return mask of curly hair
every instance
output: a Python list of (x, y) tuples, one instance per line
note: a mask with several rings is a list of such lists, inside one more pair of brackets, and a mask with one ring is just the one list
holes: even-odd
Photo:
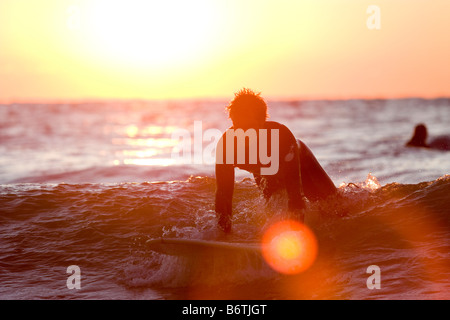
[(239, 92), (235, 93), (235, 97), (229, 104), (226, 108), (229, 114), (229, 116), (232, 120), (241, 118), (256, 117), (263, 121), (264, 121), (269, 117), (267, 109), (267, 105), (264, 99), (260, 96), (260, 92), (257, 93), (247, 88), (242, 88)]

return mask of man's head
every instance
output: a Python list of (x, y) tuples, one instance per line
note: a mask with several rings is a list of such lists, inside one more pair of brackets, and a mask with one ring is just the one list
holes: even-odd
[(263, 98), (259, 94), (249, 89), (245, 88), (235, 94), (234, 98), (227, 107), (231, 120), (232, 120), (234, 129), (241, 128), (245, 130), (250, 128), (257, 129), (263, 127), (266, 120), (268, 118), (267, 105)]
[(407, 145), (414, 146), (422, 147), (426, 146), (426, 140), (428, 135), (426, 126), (423, 124), (420, 124), (416, 125), (415, 130), (413, 136), (409, 142), (408, 141)]

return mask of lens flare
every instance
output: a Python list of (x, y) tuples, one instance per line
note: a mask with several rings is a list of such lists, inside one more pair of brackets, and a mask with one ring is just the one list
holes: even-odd
[(316, 238), (313, 232), (305, 225), (293, 220), (285, 220), (274, 224), (265, 232), (262, 241), (262, 250), (263, 256), (267, 263), (276, 271), (285, 274), (296, 274), (307, 270), (313, 263), (317, 255), (318, 248)]

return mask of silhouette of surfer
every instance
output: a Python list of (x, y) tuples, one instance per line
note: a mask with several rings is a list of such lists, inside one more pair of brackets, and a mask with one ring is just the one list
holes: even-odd
[(426, 141), (428, 137), (428, 132), (426, 126), (423, 124), (416, 125), (412, 138), (406, 143), (406, 147), (417, 147), (433, 149), (442, 150), (450, 150), (450, 137), (446, 136), (440, 136), (433, 139), (428, 144)]
[[(303, 221), (304, 217), (303, 210), (305, 206), (303, 195), (310, 201), (315, 201), (335, 194), (337, 190), (333, 182), (321, 166), (309, 148), (300, 140), (295, 138), (291, 131), (285, 126), (277, 122), (268, 121), (267, 104), (261, 96), (249, 89), (241, 89), (227, 107), (233, 126), (226, 130), (216, 148), (220, 151), (216, 157), (216, 164), (215, 169), (216, 181), (215, 209), (220, 228), (227, 233), (231, 231), (232, 203), (235, 176), (234, 169), (237, 167), (253, 174), (255, 181), (261, 190), (265, 198), (269, 199), (272, 195), (279, 191), (285, 190), (288, 197), (288, 209), (296, 219)], [(239, 152), (238, 147), (239, 143), (232, 143), (232, 148), (227, 147), (227, 133), (239, 131), (247, 133), (253, 129), (257, 138), (252, 141), (250, 133), (245, 142), (245, 161), (227, 161), (227, 153), (233, 153), (234, 160)], [(263, 170), (268, 168), (268, 164), (260, 159), (251, 162), (250, 150), (266, 150), (276, 164), (270, 163), (270, 166), (274, 165), (277, 170), (264, 175)], [(273, 156), (278, 154), (278, 159), (273, 159)], [(275, 129), (278, 135), (272, 135)], [(262, 138), (271, 137), (266, 141)], [(235, 136), (231, 136), (236, 142)], [(272, 146), (278, 150), (272, 150)], [(278, 141), (272, 140), (277, 137)], [(261, 134), (265, 130), (266, 134)], [(250, 146), (251, 141), (254, 145)]]

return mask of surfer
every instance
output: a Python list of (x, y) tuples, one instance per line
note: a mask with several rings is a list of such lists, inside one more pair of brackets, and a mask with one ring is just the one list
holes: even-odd
[(406, 147), (419, 147), (432, 149), (443, 150), (450, 150), (450, 137), (444, 136), (440, 136), (435, 138), (429, 143), (426, 142), (428, 136), (427, 127), (423, 124), (416, 125), (412, 138), (406, 143)]
[[(296, 219), (303, 221), (304, 217), (303, 210), (305, 206), (303, 195), (311, 201), (323, 199), (336, 193), (337, 189), (331, 179), (321, 166), (309, 148), (300, 140), (295, 138), (291, 131), (285, 125), (272, 121), (268, 121), (267, 104), (261, 96), (249, 89), (241, 89), (227, 107), (233, 126), (226, 130), (222, 136), (217, 146), (216, 164), (215, 168), (216, 178), (215, 210), (218, 218), (219, 227), (227, 233), (231, 231), (232, 203), (235, 176), (234, 171), (235, 167), (248, 171), (253, 174), (255, 181), (267, 200), (276, 192), (285, 190), (288, 197), (288, 209)], [(239, 128), (241, 133), (245, 132), (244, 142), (245, 150), (245, 161), (228, 161), (227, 153), (233, 153), (232, 157), (239, 153), (238, 147), (239, 143), (234, 143)], [(252, 162), (251, 150), (259, 150), (260, 159)], [(271, 156), (261, 160), (261, 150), (266, 150)], [(277, 164), (270, 163), (271, 168), (275, 167), (276, 170), (268, 170), (268, 158)], [(232, 148), (226, 143), (227, 138), (233, 139)], [(278, 155), (278, 159), (273, 159), (274, 155)], [(262, 138), (271, 137), (266, 141)], [(256, 136), (255, 140), (250, 139)], [(254, 134), (250, 134), (253, 129)]]

